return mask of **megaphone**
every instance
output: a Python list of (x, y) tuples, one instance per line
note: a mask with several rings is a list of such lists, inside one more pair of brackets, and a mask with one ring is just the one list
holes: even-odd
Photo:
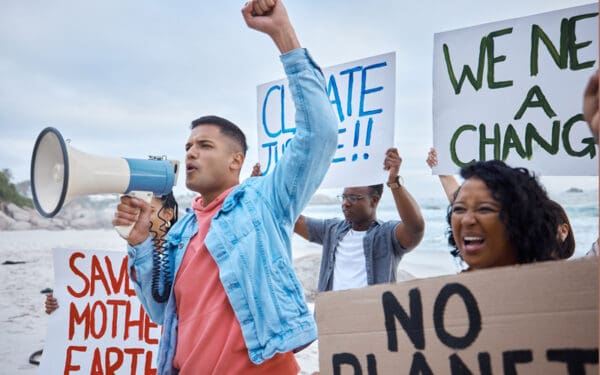
[[(114, 158), (97, 156), (80, 151), (66, 143), (59, 131), (52, 127), (46, 127), (38, 136), (34, 146), (31, 164), (31, 187), (35, 208), (44, 217), (54, 217), (66, 203), (79, 196), (88, 195), (115, 193), (133, 195), (144, 199), (149, 202), (153, 194), (159, 196), (168, 194), (176, 183), (179, 163), (162, 158), (144, 159)], [(131, 229), (117, 228), (120, 234), (126, 238)]]

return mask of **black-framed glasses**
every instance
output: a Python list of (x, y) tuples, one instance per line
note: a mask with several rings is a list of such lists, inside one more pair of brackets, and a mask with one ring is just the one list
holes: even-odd
[(368, 195), (354, 195), (350, 194), (350, 195), (343, 194), (341, 195), (337, 195), (337, 198), (340, 203), (342, 203), (346, 200), (353, 204), (366, 197)]

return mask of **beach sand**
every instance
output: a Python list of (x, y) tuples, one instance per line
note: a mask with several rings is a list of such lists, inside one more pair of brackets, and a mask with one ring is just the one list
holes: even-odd
[[(43, 308), (44, 296), (39, 292), (48, 287), (53, 287), (54, 275), (52, 261), (52, 248), (103, 250), (113, 250), (124, 249), (124, 241), (112, 230), (78, 230), (56, 231), (33, 230), (31, 231), (0, 231), (0, 263), (13, 262), (17, 264), (1, 264), (0, 269), (0, 280), (3, 285), (0, 298), (0, 332), (2, 332), (0, 343), (0, 358), (3, 365), (0, 369), (0, 375), (10, 375), (17, 374), (28, 375), (37, 373), (37, 366), (29, 363), (29, 358), (32, 353), (43, 348), (46, 336), (47, 318)], [(423, 251), (417, 250), (406, 255), (399, 266), (401, 270), (419, 278), (456, 273), (456, 267), (449, 255), (443, 252)], [(318, 369), (318, 343), (314, 343), (296, 356), (302, 370), (300, 374), (310, 374)], [(308, 243), (296, 235), (293, 240), (293, 253), (295, 259), (309, 254), (320, 254), (320, 246)], [(315, 307), (310, 303), (309, 308)]]

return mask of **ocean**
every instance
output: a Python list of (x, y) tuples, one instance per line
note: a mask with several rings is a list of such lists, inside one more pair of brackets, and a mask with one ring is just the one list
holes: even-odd
[[(576, 242), (576, 250), (573, 257), (580, 257), (590, 250), (592, 244), (598, 237), (598, 190), (586, 190), (574, 192), (566, 191), (558, 193), (550, 193), (550, 197), (562, 205), (570, 220)], [(437, 198), (417, 199), (426, 224), (425, 234), (421, 244), (413, 251), (440, 252), (450, 252), (446, 234), (449, 228), (446, 222), (446, 215), (448, 204), (448, 200)], [(339, 204), (326, 204), (324, 205), (309, 205), (304, 211), (304, 215), (321, 218), (343, 217)], [(377, 211), (378, 218), (385, 221), (390, 220), (398, 220), (398, 214), (395, 207), (389, 197), (384, 194), (384, 198)]]

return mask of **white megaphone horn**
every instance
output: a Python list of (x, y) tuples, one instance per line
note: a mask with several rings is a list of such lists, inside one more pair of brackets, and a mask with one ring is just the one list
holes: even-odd
[[(31, 187), (35, 208), (44, 217), (54, 217), (66, 203), (79, 196), (86, 195), (116, 193), (136, 196), (150, 202), (153, 194), (159, 196), (170, 193), (177, 180), (179, 162), (162, 159), (136, 159), (103, 157), (89, 154), (75, 149), (66, 143), (58, 130), (52, 127), (46, 127), (38, 136), (33, 151), (31, 165)], [(131, 227), (115, 227), (120, 235), (127, 239)]]

